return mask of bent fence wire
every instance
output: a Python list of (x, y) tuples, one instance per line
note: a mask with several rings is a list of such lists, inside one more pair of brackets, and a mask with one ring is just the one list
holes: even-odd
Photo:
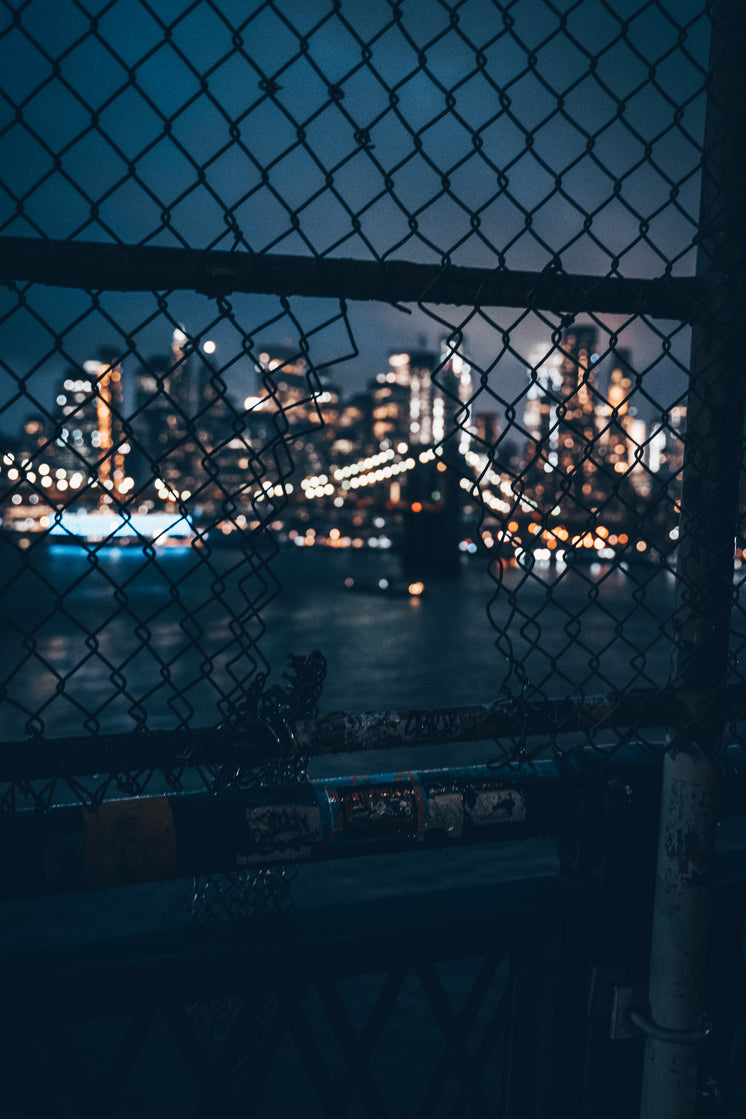
[[(521, 759), (635, 738), (657, 748), (670, 706), (656, 706), (681, 646), (679, 618), (697, 589), (675, 584), (692, 323), (713, 319), (712, 231), (701, 230), (702, 172), (718, 155), (704, 143), (711, 11), (700, 2), (389, 3), (195, 3), (176, 14), (164, 3), (4, 3), (2, 7), (2, 121), (2, 518), (3, 735), (8, 745), (3, 811), (77, 797), (90, 804), (113, 793), (263, 779), (278, 769), (233, 773), (228, 762), (193, 762), (198, 731), (314, 716), (321, 708), (365, 708), (365, 660), (386, 661), (354, 629), (325, 649), (323, 628), (306, 648), (283, 645), (291, 614), (272, 614), (303, 578), (293, 563), (308, 552), (399, 563), (405, 589), (458, 571), (479, 572), (486, 619), (473, 698), (442, 682), (402, 695), (417, 669), (394, 668), (390, 707), (437, 707), (493, 701), (513, 719), (493, 750), (496, 759)], [(617, 718), (551, 722), (534, 731), (536, 708), (551, 701), (599, 695)], [(180, 732), (166, 761), (131, 766), (111, 736)], [(287, 682), (267, 687), (267, 674), (318, 646), (330, 662), (326, 689), (295, 659)], [(443, 656), (465, 614), (445, 611), (431, 658), (448, 677)], [(729, 681), (740, 684), (743, 634), (734, 626)], [(96, 741), (102, 748), (94, 779), (75, 760)], [(403, 630), (412, 616), (406, 597), (386, 616)], [(624, 717), (624, 697), (643, 690), (643, 715)], [(47, 747), (47, 771), (22, 770), (35, 748)], [(742, 613), (739, 573), (724, 607)], [(731, 339), (743, 323), (740, 307), (724, 314)], [(723, 511), (726, 539), (736, 513)], [(375, 587), (390, 573), (373, 565)], [(737, 198), (739, 181), (718, 185)]]

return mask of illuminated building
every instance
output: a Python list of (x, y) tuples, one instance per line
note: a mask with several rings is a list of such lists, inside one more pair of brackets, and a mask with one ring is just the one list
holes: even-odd
[(532, 378), (523, 419), (529, 436), (526, 477), (542, 509), (562, 507), (567, 514), (590, 512), (609, 505), (607, 512), (610, 517), (623, 518), (634, 501), (635, 492), (644, 496), (649, 490), (649, 474), (644, 463), (646, 427), (630, 405), (632, 382), (629, 352), (620, 349), (601, 356), (598, 351), (596, 327), (583, 325), (568, 328), (560, 345), (535, 355), (531, 371)]
[(48, 422), (45, 417), (37, 414), (27, 418), (23, 425), (22, 447), (24, 452), (33, 458), (37, 450), (42, 450), (46, 445), (48, 438)]
[[(245, 400), (247, 426), (241, 438), (259, 450), (266, 444), (267, 436), (261, 437), (262, 427), (287, 437), (293, 468), (303, 475), (320, 475), (329, 471), (334, 455), (347, 455), (346, 439), (335, 449), (340, 433), (340, 410), (339, 395), (326, 370), (315, 370), (301, 353), (286, 346), (270, 345), (259, 354), (255, 367), (258, 378), (257, 395)], [(354, 410), (348, 412), (345, 421), (355, 438), (362, 435)], [(278, 477), (266, 478), (266, 467), (261, 467), (260, 485), (280, 482)], [(295, 500), (303, 504), (302, 494), (298, 490)]]
[(530, 438), (528, 456), (533, 465), (550, 469), (558, 464), (558, 424), (556, 410), (561, 401), (562, 381), (561, 364), (563, 359), (557, 349), (553, 348), (547, 352), (540, 350), (534, 355), (531, 370), (531, 384), (528, 390), (524, 412), (524, 424)]
[(632, 387), (630, 356), (628, 350), (618, 349), (603, 363), (605, 367), (612, 361), (607, 390), (596, 407), (596, 419), (598, 434), (595, 456), (604, 466), (608, 474), (617, 474), (627, 478), (639, 493), (646, 494), (649, 490), (649, 474), (644, 465), (646, 446), (646, 426), (643, 420), (635, 417), (635, 408), (630, 406)]
[(202, 353), (181, 327), (173, 331), (170, 355), (153, 357), (136, 372), (136, 409), (130, 421), (137, 446), (137, 480), (140, 487), (153, 483), (158, 501), (174, 503), (191, 501), (191, 507), (199, 507), (200, 511), (214, 513), (227, 496), (226, 479), (237, 458), (247, 450), (234, 429), (237, 413), (228, 400), (206, 355), (214, 353), (214, 343), (205, 344)]
[(434, 424), (436, 420), (436, 414), (433, 410), (435, 391), (432, 381), (436, 360), (435, 355), (427, 351), (416, 351), (408, 355), (392, 355), (392, 364), (395, 357), (399, 359), (407, 358), (406, 375), (409, 385), (409, 443), (416, 445), (429, 445), (437, 438), (434, 432)]
[(370, 393), (357, 394), (340, 408), (332, 445), (332, 455), (338, 457), (346, 457), (362, 451), (370, 453), (374, 450), (372, 439), (372, 402)]
[(393, 444), (401, 440), (409, 442), (412, 422), (417, 423), (412, 417), (410, 356), (407, 352), (390, 354), (389, 369), (385, 374), (381, 373), (371, 385), (372, 409), (371, 417), (373, 441), (377, 444)]
[(444, 341), (439, 362), (435, 353), (423, 350), (390, 354), (388, 373), (379, 375), (372, 387), (372, 431), (376, 442), (404, 440), (412, 445), (429, 446), (442, 442), (455, 430), (459, 431), (459, 449), (462, 454), (468, 450), (473, 430), (470, 426), (470, 404), (472, 393), (471, 365)]
[(437, 444), (454, 432), (458, 431), (458, 450), (462, 456), (470, 450), (472, 438), (476, 430), (473, 420), (471, 408), (473, 393), (472, 369), (468, 361), (444, 340), (441, 346), (441, 365), (434, 377), (431, 408), (432, 416), (432, 441)]
[(667, 479), (676, 477), (680, 483), (683, 466), (684, 448), (684, 433), (686, 418), (686, 406), (679, 405), (669, 409), (667, 421), (656, 429), (650, 438), (648, 450), (650, 472), (654, 474), (661, 473)]
[(595, 389), (594, 367), (598, 357), (596, 350), (596, 328), (588, 326), (573, 326), (565, 333), (560, 350), (559, 372), (561, 380), (562, 414), (557, 423), (557, 470), (558, 494), (563, 497), (570, 497), (582, 506), (594, 506), (605, 494), (599, 490), (598, 464), (594, 457), (596, 434), (596, 406), (600, 399)]
[(193, 475), (194, 444), (188, 446), (188, 415), (181, 407), (190, 393), (180, 389), (179, 381), (185, 374), (190, 356), (182, 354), (179, 337), (175, 334), (171, 355), (161, 355), (153, 357), (137, 371), (135, 379), (135, 412), (130, 422), (135, 434), (137, 463), (135, 474), (139, 485), (144, 485), (156, 478), (167, 481), (175, 489), (181, 489), (182, 474)]
[[(73, 369), (68, 371), (58, 390), (56, 401), (61, 417), (57, 425), (53, 458), (55, 466), (80, 474), (85, 481), (94, 481), (106, 491), (119, 490), (127, 477), (127, 460), (131, 447), (124, 434), (122, 417), (123, 405), (122, 368), (112, 355), (106, 354), (103, 359), (85, 361), (81, 370)], [(103, 500), (104, 494), (93, 495), (89, 492), (88, 499)]]
[(339, 413), (339, 397), (326, 372), (311, 369), (302, 355), (286, 347), (277, 346), (260, 354), (255, 368), (260, 380), (259, 398), (265, 402), (263, 406), (277, 412), (281, 411), (290, 427), (334, 425)]
[(32, 513), (36, 528), (46, 528), (53, 508), (73, 504), (79, 508), (103, 506), (130, 492), (135, 482), (128, 474), (131, 447), (124, 429), (122, 369), (113, 354), (102, 352), (101, 358), (67, 370), (57, 387), (54, 414), (31, 416), (25, 421), (21, 437), (8, 447), (3, 460), (8, 479), (17, 489), (11, 499), (15, 519), (27, 505), (29, 519)]
[(91, 368), (94, 363), (85, 362), (86, 371), (91, 371), (93, 379), (93, 391), (95, 402), (99, 452), (98, 475), (99, 482), (106, 488), (118, 488), (125, 477), (125, 454), (129, 452), (129, 444), (123, 439), (122, 422), (122, 373), (120, 365), (100, 361), (96, 369)]

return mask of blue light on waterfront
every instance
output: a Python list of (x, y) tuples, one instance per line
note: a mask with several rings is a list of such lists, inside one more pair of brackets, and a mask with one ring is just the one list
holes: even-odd
[(187, 517), (170, 513), (131, 513), (127, 517), (110, 512), (80, 512), (65, 510), (49, 529), (49, 535), (80, 537), (90, 541), (99, 541), (125, 537), (134, 537), (156, 542), (163, 542), (170, 537), (187, 538), (194, 536), (194, 528)]

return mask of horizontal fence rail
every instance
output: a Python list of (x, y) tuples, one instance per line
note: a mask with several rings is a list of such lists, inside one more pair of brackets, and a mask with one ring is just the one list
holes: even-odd
[(395, 261), (371, 261), (270, 254), (253, 254), (214, 250), (210, 251), (16, 237), (0, 238), (0, 281), (7, 283), (19, 280), (86, 290), (129, 291), (190, 290), (215, 297), (236, 292), (340, 298), (346, 300), (374, 300), (397, 303), (418, 302), (472, 306), (530, 308), (559, 312), (637, 313), (689, 322), (707, 314), (707, 297), (714, 285), (702, 278), (665, 276), (655, 279), (570, 274), (552, 269), (536, 272)]
[[(167, 770), (176, 765), (237, 765), (248, 769), (271, 759), (297, 759), (352, 752), (427, 746), (514, 737), (644, 727), (686, 727), (691, 705), (704, 697), (675, 689), (647, 689), (617, 694), (530, 701), (511, 698), (490, 704), (437, 709), (359, 713), (333, 712), (319, 717), (292, 719), (276, 714), (263, 721), (192, 731), (152, 731), (133, 734), (28, 741), (0, 744), (0, 781), (127, 771), (149, 767)], [(736, 723), (746, 716), (746, 685), (738, 683), (709, 696), (709, 704), (719, 717)]]

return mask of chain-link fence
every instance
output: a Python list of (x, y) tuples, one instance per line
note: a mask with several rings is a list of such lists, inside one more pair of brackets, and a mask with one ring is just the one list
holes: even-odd
[[(0, 10), (0, 192), (1, 450), (2, 804), (5, 817), (73, 800), (87, 806), (146, 792), (243, 789), (305, 777), (308, 756), (332, 750), (487, 740), (492, 765), (564, 757), (589, 747), (604, 758), (632, 739), (655, 757), (664, 741), (714, 757), (723, 742), (741, 741), (743, 387), (737, 371), (743, 351), (742, 111), (745, 99), (737, 54), (744, 18), (731, 3), (584, 0), (252, 3), (6, 0)], [(211, 918), (287, 903), (287, 875), (245, 869), (237, 879), (195, 878), (193, 912)], [(658, 1034), (688, 1029), (655, 1007)]]
[[(154, 4), (7, 8), (4, 32), (4, 734), (10, 740), (101, 737), (102, 768), (130, 793), (152, 788), (152, 767), (106, 766), (106, 736), (172, 728), (185, 733), (165, 770), (169, 785), (183, 782), (191, 731), (244, 721), (268, 667), (266, 629), (278, 591), (305, 578), (291, 563), (300, 546), (400, 559), (399, 575), (414, 588), (466, 565), (485, 571), (484, 596), (495, 640), (484, 633), (476, 697), (438, 687), (380, 699), (378, 706), (441, 706), (443, 698), (497, 700), (513, 709), (568, 695), (604, 695), (613, 709), (632, 688), (656, 693), (669, 684), (678, 642), (674, 595), (692, 321), (710, 314), (711, 288), (694, 276), (700, 229), (709, 14), (698, 5), (389, 4), (350, 14), (343, 5), (255, 5), (249, 13), (200, 3), (175, 16)], [(500, 758), (657, 736), (600, 720), (498, 738)], [(91, 801), (107, 793), (111, 780), (79, 785), (73, 759), (81, 744), (59, 747), (46, 784), (16, 780), (5, 786), (10, 811), (18, 793), (48, 804), (58, 778)], [(339, 617), (333, 675), (350, 674), (351, 651), (373, 679), (381, 671), (374, 626), (362, 645), (351, 643), (356, 605)], [(406, 691), (422, 648), (404, 646), (389, 664)], [(336, 707), (360, 708), (361, 683), (339, 682)], [(450, 649), (466, 603), (432, 639)], [(392, 589), (389, 562), (365, 576), (373, 589)], [(218, 768), (190, 766), (212, 788)], [(406, 605), (388, 623), (407, 632)]]
[[(299, 544), (402, 561), (403, 578), (480, 566), (495, 648), (486, 633), (478, 698), (525, 702), (665, 687), (677, 641), (673, 600), (691, 326), (710, 296), (695, 274), (710, 20), (700, 5), (380, 4), (352, 13), (343, 5), (257, 4), (250, 11), (200, 4), (175, 14), (156, 4), (114, 4), (100, 10), (37, 3), (7, 9), (0, 45), (4, 59), (4, 399), (3, 404), (4, 734), (11, 741), (216, 726), (237, 718), (266, 662), (268, 608), (281, 586), (304, 578), (289, 562)], [(505, 756), (562, 746), (560, 724), (548, 739), (500, 741)], [(395, 672), (405, 682), (420, 650), (403, 648)], [(334, 694), (349, 710), (364, 691), (357, 681)], [(438, 705), (424, 691), (386, 706)], [(132, 791), (148, 788), (148, 772), (126, 778)], [(166, 773), (178, 785), (180, 759)]]

